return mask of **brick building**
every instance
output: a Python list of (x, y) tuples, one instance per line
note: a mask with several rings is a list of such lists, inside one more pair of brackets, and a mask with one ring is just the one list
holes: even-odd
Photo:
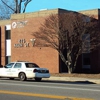
[[(50, 73), (56, 73), (63, 72), (67, 72), (67, 69), (64, 64), (60, 64), (59, 55), (57, 51), (49, 47), (38, 47), (34, 46), (35, 39), (32, 34), (33, 32), (37, 31), (41, 24), (44, 20), (44, 18), (45, 18), (51, 14), (56, 14), (69, 12), (67, 10), (61, 9), (54, 9), (52, 10), (47, 10), (30, 13), (19, 14), (15, 14), (11, 15), (11, 16), (10, 20), (1, 20), (0, 23), (0, 39), (1, 43), (0, 46), (1, 50), (0, 55), (0, 64), (3, 65), (4, 65), (12, 61), (17, 61), (17, 60), (34, 62), (38, 64), (39, 66), (48, 68), (50, 71)], [(87, 66), (82, 63), (84, 58), (88, 56), (83, 56), (85, 57), (81, 59), (81, 63), (78, 68), (79, 69), (76, 69), (81, 71), (85, 68), (91, 69), (91, 72), (100, 72), (100, 64), (99, 60), (100, 58), (98, 54), (100, 54), (100, 51), (97, 52), (99, 53), (95, 52), (93, 55), (94, 59), (91, 59), (92, 63), (91, 64)], [(93, 15), (98, 21), (100, 18), (99, 19), (100, 10), (98, 9), (93, 10), (82, 11), (78, 12), (81, 13), (85, 15), (89, 16)], [(99, 57), (94, 57), (97, 55)], [(95, 58), (95, 62), (94, 60)]]

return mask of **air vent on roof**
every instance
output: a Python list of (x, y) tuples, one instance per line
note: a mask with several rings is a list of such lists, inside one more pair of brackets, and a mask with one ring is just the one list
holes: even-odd
[(40, 11), (49, 10), (47, 9), (40, 9)]

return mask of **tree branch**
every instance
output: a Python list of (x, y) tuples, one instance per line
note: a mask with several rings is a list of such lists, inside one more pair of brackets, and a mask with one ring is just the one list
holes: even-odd
[(15, 12), (15, 10), (13, 9), (2, 0), (1, 0), (2, 2), (3, 3), (9, 8), (13, 11)]
[(33, 0), (27, 0), (24, 4), (23, 14), (25, 12), (27, 4)]

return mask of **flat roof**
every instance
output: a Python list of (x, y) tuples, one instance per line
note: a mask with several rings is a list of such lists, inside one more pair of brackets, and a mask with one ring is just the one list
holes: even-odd
[(0, 27), (2, 25), (6, 25), (11, 23), (11, 20), (0, 20)]

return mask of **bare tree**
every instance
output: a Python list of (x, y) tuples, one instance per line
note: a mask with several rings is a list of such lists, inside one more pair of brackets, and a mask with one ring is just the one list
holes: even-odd
[(29, 2), (33, 1), (31, 0), (9, 0), (11, 1), (7, 0), (1, 0), (0, 3), (1, 1), (0, 8), (0, 12), (2, 16), (2, 19), (9, 19), (11, 14), (16, 13), (22, 13), (20, 12), (24, 13)]
[[(0, 14), (1, 20), (6, 19), (10, 19), (10, 15), (15, 12), (13, 12), (13, 11), (9, 9), (6, 5), (1, 2), (3, 1), (0, 1)], [(5, 2), (10, 5), (11, 5), (11, 4), (9, 4), (9, 0), (5, 0)], [(13, 5), (14, 7), (14, 2), (12, 0), (12, 7)]]
[[(70, 12), (66, 13), (65, 13), (57, 15), (53, 15), (53, 14), (49, 16), (49, 17), (45, 19), (44, 23), (41, 24), (41, 26), (37, 32), (33, 33), (33, 37), (34, 35), (37, 39), (38, 38), (36, 43), (38, 47), (39, 46), (49, 46), (55, 49), (59, 52), (60, 57), (62, 60), (66, 65), (68, 69), (68, 73), (72, 73), (74, 70), (76, 66), (77, 60), (80, 54), (85, 53), (83, 52), (87, 53), (92, 52), (90, 51), (97, 47), (98, 47), (99, 43), (100, 34), (99, 36), (98, 31), (98, 24), (97, 20), (94, 19), (77, 13)], [(66, 55), (63, 54), (64, 50), (66, 50)], [(91, 44), (93, 46), (90, 46), (90, 42)], [(89, 20), (86, 19), (88, 18)]]
[[(16, 8), (15, 13), (21, 13), (21, 11), (24, 13), (29, 2), (33, 1), (31, 0), (15, 0)], [(23, 1), (24, 2), (24, 6), (23, 9), (21, 9), (22, 5)]]

